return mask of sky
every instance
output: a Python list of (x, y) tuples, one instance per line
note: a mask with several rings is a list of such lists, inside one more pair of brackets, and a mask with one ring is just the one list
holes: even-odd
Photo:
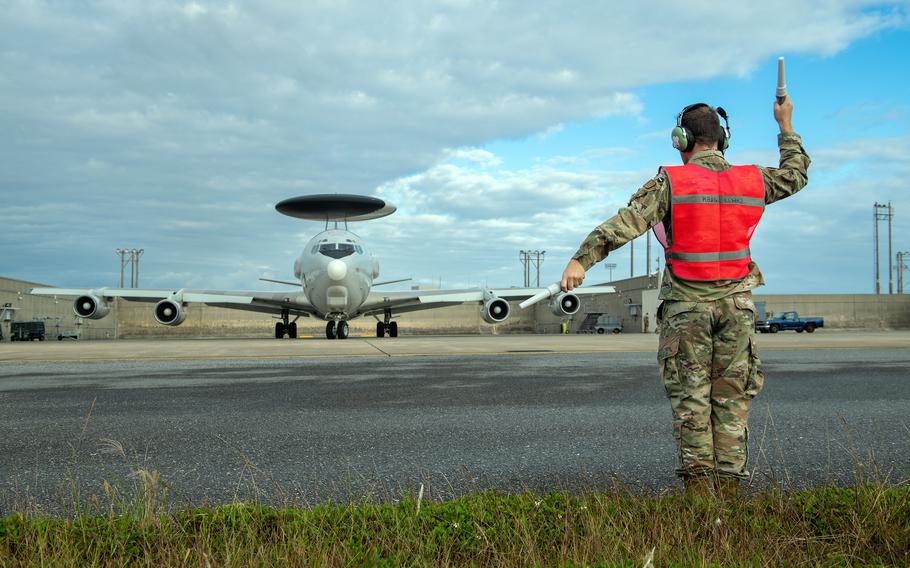
[[(788, 1), (709, 3), (522, 2), (457, 0), (390, 3), (330, 1), (190, 2), (177, 1), (61, 2), (5, 0), (0, 18), (0, 229), (0, 275), (64, 287), (117, 286), (120, 266), (115, 248), (142, 248), (142, 287), (281, 290), (257, 278), (292, 279), (293, 260), (322, 224), (281, 216), (273, 205), (290, 196), (348, 192), (379, 197), (399, 207), (391, 217), (351, 225), (379, 259), (383, 279), (413, 277), (413, 284), (521, 286), (520, 249), (546, 250), (541, 282), (554, 281), (590, 230), (614, 214), (662, 166), (680, 163), (668, 135), (682, 106), (701, 101), (727, 109), (731, 124), (730, 162), (778, 165), (773, 106), (777, 56), (785, 56), (795, 125), (813, 162), (805, 190), (767, 208), (751, 247), (768, 283), (761, 293), (869, 293), (873, 291), (873, 203), (893, 203), (893, 252), (910, 250), (910, 109), (910, 2)], [(615, 278), (644, 274), (644, 235), (635, 242), (635, 267), (627, 246), (609, 255)], [(880, 225), (883, 287), (887, 292), (887, 226)], [(602, 263), (589, 271), (588, 283), (607, 281), (611, 272)], [(661, 255), (652, 238), (652, 264)]]

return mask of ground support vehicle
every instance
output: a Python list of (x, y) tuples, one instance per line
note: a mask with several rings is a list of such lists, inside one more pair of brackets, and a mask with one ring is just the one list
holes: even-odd
[(45, 322), (36, 320), (34, 321), (15, 321), (11, 323), (11, 341), (33, 341), (35, 340), (44, 341), (46, 336)]
[(622, 332), (622, 317), (596, 312), (587, 313), (585, 318), (576, 333), (594, 333), (601, 334), (610, 333), (617, 334)]

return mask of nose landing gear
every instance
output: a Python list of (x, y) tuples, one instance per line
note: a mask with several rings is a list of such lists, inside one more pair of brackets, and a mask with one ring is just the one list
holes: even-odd
[(331, 321), (327, 322), (326, 331), (326, 339), (347, 339), (349, 335), (349, 327), (347, 322), (343, 320), (337, 321), (339, 322)]

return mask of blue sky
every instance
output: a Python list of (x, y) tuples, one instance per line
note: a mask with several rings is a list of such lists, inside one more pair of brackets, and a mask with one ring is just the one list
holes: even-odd
[[(679, 162), (668, 136), (680, 108), (697, 100), (725, 106), (732, 119), (731, 161), (776, 165), (776, 126), (771, 117), (777, 56), (786, 55), (795, 126), (814, 161), (804, 192), (769, 208), (753, 242), (754, 256), (766, 275), (766, 293), (866, 293), (872, 290), (871, 204), (893, 201), (895, 250), (910, 249), (910, 200), (905, 189), (910, 170), (910, 101), (905, 59), (910, 50), (908, 3), (849, 1), (731, 3), (723, 9), (665, 1), (629, 5), (497, 2), (451, 0), (387, 6), (347, 3), (156, 1), (84, 4), (10, 1), (0, 22), (0, 167), (0, 274), (65, 286), (115, 285), (119, 268), (113, 248), (144, 248), (143, 285), (151, 287), (268, 288), (258, 277), (289, 278), (294, 257), (321, 226), (279, 216), (272, 206), (290, 195), (342, 192), (381, 196), (400, 208), (391, 218), (354, 225), (380, 259), (383, 279), (402, 277), (449, 286), (521, 284), (520, 249), (547, 249), (543, 278), (553, 280), (591, 228), (614, 213), (660, 164)], [(628, 274), (628, 250), (613, 253), (617, 276)], [(606, 279), (607, 271), (597, 266), (594, 281)]]

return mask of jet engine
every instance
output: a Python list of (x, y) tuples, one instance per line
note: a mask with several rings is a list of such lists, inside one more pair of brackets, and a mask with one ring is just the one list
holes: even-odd
[(79, 317), (96, 320), (105, 317), (109, 313), (111, 309), (110, 305), (105, 302), (103, 298), (93, 295), (85, 295), (77, 298), (74, 303), (74, 313)]
[(562, 317), (575, 314), (580, 309), (580, 301), (577, 295), (570, 293), (562, 293), (554, 297), (550, 302), (550, 308), (552, 313), (556, 316)]
[(485, 302), (481, 310), (482, 317), (484, 321), (490, 324), (500, 323), (506, 320), (510, 313), (510, 307), (509, 302), (501, 298), (494, 297)]
[(171, 299), (164, 299), (157, 303), (155, 307), (154, 313), (156, 321), (161, 324), (171, 326), (176, 326), (181, 324), (186, 319), (187, 313), (186, 309), (178, 302)]

